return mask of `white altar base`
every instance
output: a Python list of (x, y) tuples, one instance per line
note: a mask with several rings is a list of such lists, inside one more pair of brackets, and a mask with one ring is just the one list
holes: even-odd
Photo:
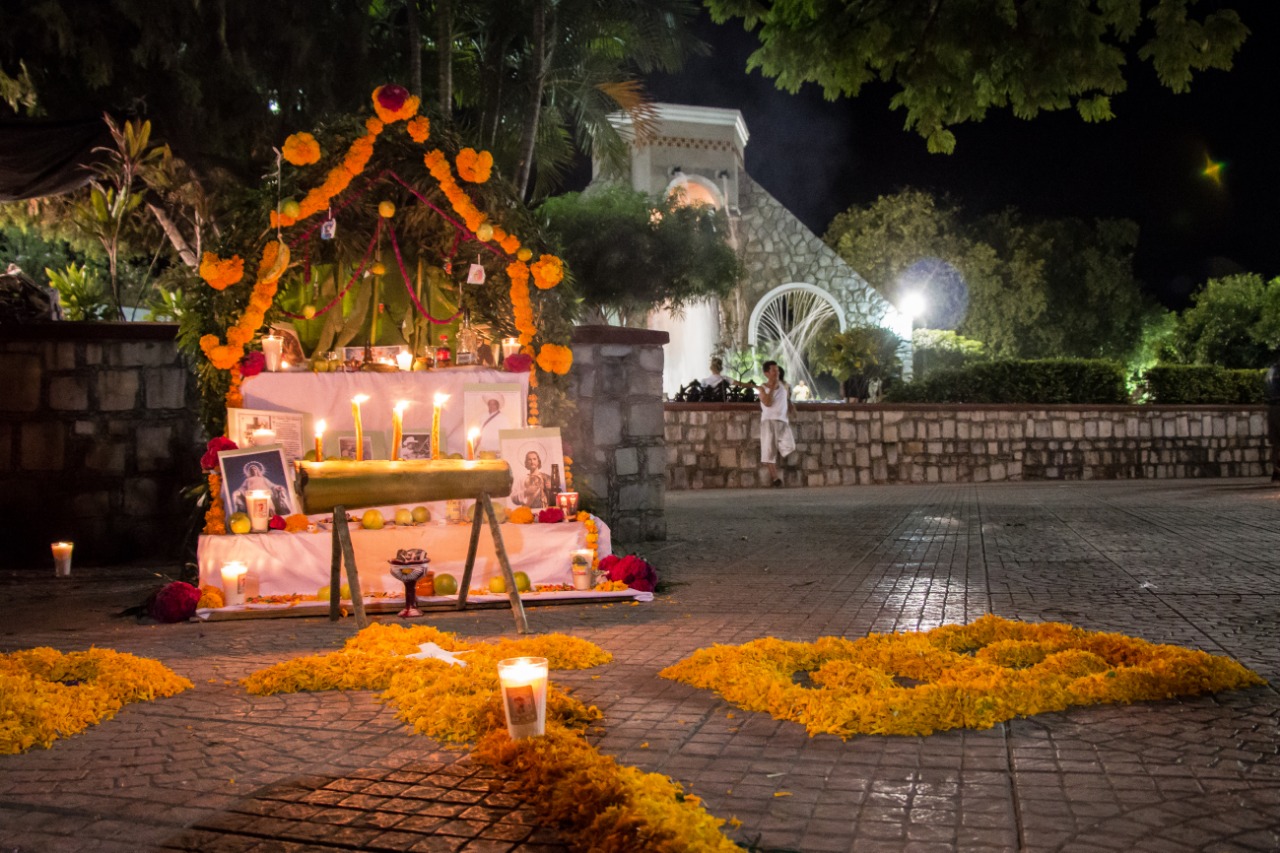
[[(222, 587), (221, 566), (236, 560), (246, 565), (246, 597), (290, 594), (313, 595), (330, 581), (332, 554), (332, 531), (324, 530), (318, 533), (285, 533), (206, 535), (199, 536), (198, 557), (200, 584)], [(404, 585), (389, 574), (389, 563), (400, 549), (424, 548), (430, 557), (429, 571), (452, 574), (461, 585), (472, 527), (470, 523), (455, 524), (435, 521), (403, 528), (389, 523), (381, 530), (365, 530), (357, 523), (350, 524), (351, 537), (362, 593), (391, 593), (403, 597)], [(571, 551), (587, 547), (585, 523), (517, 524), (507, 522), (499, 526), (512, 571), (525, 571), (533, 584), (572, 584)], [(501, 574), (487, 520), (480, 535), (470, 587), (487, 590), (489, 580)], [(598, 534), (597, 553), (603, 558), (611, 553), (610, 529), (602, 520), (594, 518)], [(434, 518), (440, 517), (431, 503)]]

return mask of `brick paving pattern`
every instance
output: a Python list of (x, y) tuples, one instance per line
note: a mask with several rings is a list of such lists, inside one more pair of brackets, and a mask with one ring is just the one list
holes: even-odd
[[(1280, 676), (1280, 491), (1250, 479), (1193, 481), (982, 484), (669, 493), (669, 540), (641, 548), (671, 586), (651, 604), (530, 608), (533, 630), (575, 633), (613, 652), (612, 665), (552, 677), (606, 713), (594, 742), (621, 762), (669, 775), (701, 797), (711, 813), (743, 822), (730, 836), (755, 851), (1257, 851), (1280, 850), (1280, 701), (1273, 687), (1131, 706), (1096, 706), (923, 737), (809, 737), (799, 725), (736, 709), (711, 693), (660, 679), (657, 671), (712, 643), (734, 644), (769, 635), (791, 640), (930, 628), (992, 612), (1007, 618), (1060, 621), (1228, 654), (1273, 681)], [(66, 651), (97, 645), (157, 658), (196, 683), (195, 689), (170, 699), (128, 706), (115, 718), (46, 749), (0, 758), (0, 851), (243, 850), (555, 851), (568, 849), (500, 780), (456, 750), (411, 733), (369, 692), (250, 697), (235, 681), (270, 662), (339, 648), (354, 626), (317, 619), (156, 626), (110, 617), (158, 581), (146, 567), (76, 568), (72, 579), (57, 581), (45, 567), (0, 576), (0, 651), (47, 644)], [(478, 640), (511, 634), (509, 612), (430, 613), (430, 624)]]

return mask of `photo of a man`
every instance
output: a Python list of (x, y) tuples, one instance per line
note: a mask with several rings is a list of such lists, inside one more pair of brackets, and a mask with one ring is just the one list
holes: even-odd
[(501, 432), (521, 428), (524, 423), (520, 385), (512, 383), (477, 383), (464, 386), (464, 420), (467, 434), (473, 429), (479, 430), (475, 448), (477, 452), (486, 451), (497, 453), (501, 451)]

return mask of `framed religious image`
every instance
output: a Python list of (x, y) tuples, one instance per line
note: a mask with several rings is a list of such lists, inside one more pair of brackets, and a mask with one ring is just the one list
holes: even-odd
[(534, 511), (556, 506), (556, 493), (563, 490), (562, 466), (563, 458), (560, 428), (531, 428), (520, 430), (503, 430), (500, 435), (502, 458), (511, 466), (514, 483), (509, 502), (512, 507), (527, 506)]
[(477, 453), (488, 451), (501, 455), (500, 432), (520, 429), (525, 423), (521, 383), (468, 383), (463, 386), (463, 407), (465, 434), (469, 435), (474, 428), (479, 430), (475, 449)]
[[(331, 433), (325, 433), (324, 442), (326, 457), (354, 460), (356, 456), (355, 450), (356, 444), (354, 431), (338, 431)], [(363, 456), (364, 460), (386, 459), (390, 458), (386, 448), (386, 442), (381, 432), (365, 430), (363, 434), (364, 451)]]
[(227, 515), (237, 512), (248, 512), (247, 495), (256, 490), (267, 491), (270, 495), (273, 515), (287, 516), (300, 511), (293, 488), (292, 467), (287, 461), (282, 446), (261, 447), (221, 452), (219, 456), (223, 485), (223, 497)]
[(405, 430), (402, 435), (399, 451), (399, 458), (403, 460), (429, 460), (431, 455), (430, 438), (430, 429), (422, 431), (414, 430)]
[(282, 364), (282, 369), (296, 370), (305, 368), (308, 364), (308, 359), (293, 324), (276, 322), (272, 324), (269, 332), (282, 338), (282, 348), (281, 352)]
[(258, 446), (281, 445), (288, 461), (292, 462), (302, 458), (310, 447), (304, 443), (304, 438), (312, 435), (311, 416), (302, 413), (238, 408), (227, 408), (227, 435), (242, 449)]

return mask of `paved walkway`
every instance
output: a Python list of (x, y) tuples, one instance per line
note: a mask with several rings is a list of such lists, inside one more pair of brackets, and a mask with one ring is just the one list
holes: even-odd
[[(1272, 687), (1178, 701), (1086, 708), (1016, 720), (985, 731), (953, 731), (922, 737), (809, 738), (798, 725), (738, 710), (709, 693), (657, 678), (657, 670), (712, 642), (737, 643), (765, 635), (798, 640), (932, 627), (989, 613), (1029, 620), (1056, 620), (1229, 654), (1280, 684), (1280, 492), (1259, 480), (955, 485), (673, 493), (668, 496), (669, 541), (643, 550), (673, 587), (650, 605), (533, 608), (534, 630), (573, 632), (613, 652), (613, 665), (554, 677), (606, 712), (598, 746), (624, 763), (670, 775), (700, 796), (713, 814), (742, 820), (732, 837), (759, 851), (1243, 851), (1280, 849), (1280, 698)], [(0, 578), (0, 648), (102, 646), (158, 658), (195, 682), (197, 688), (170, 699), (127, 707), (117, 718), (44, 750), (0, 758), (0, 851), (191, 849), (210, 851), (307, 850), (548, 851), (564, 849), (555, 833), (537, 827), (536, 816), (459, 752), (412, 735), (366, 693), (249, 697), (234, 681), (281, 658), (336, 649), (354, 628), (317, 619), (143, 627), (107, 614), (138, 599), (154, 580), (142, 569), (76, 570), (73, 580), (54, 581), (43, 568)], [(478, 639), (511, 633), (509, 611), (432, 614), (432, 625)]]

